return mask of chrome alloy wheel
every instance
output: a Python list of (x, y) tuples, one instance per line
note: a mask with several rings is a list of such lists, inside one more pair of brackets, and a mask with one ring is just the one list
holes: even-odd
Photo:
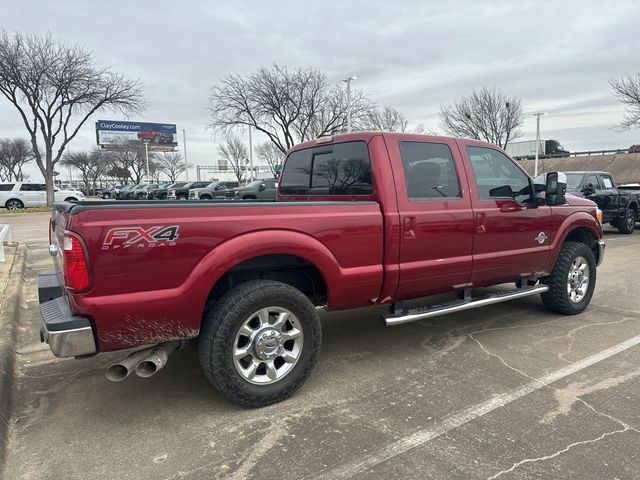
[(235, 368), (243, 378), (251, 383), (261, 385), (270, 385), (280, 380), (288, 374), (298, 362), (302, 351), (303, 341), (303, 332), (296, 316), (290, 311), (280, 307), (267, 307), (256, 312), (247, 318), (241, 326), (235, 338), (233, 346), (233, 358)]
[(573, 260), (568, 273), (567, 288), (569, 299), (574, 303), (579, 303), (586, 295), (589, 285), (590, 270), (586, 258), (579, 256)]

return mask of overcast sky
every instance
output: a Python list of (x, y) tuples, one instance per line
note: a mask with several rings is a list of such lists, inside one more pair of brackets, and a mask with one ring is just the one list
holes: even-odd
[[(480, 86), (494, 87), (521, 98), (526, 115), (522, 140), (535, 138), (535, 119), (529, 114), (544, 110), (541, 137), (558, 139), (569, 151), (625, 147), (640, 142), (640, 130), (618, 132), (615, 124), (621, 120), (624, 108), (612, 94), (608, 79), (640, 72), (640, 1), (485, 1), (358, 1), (328, 2), (188, 1), (176, 2), (126, 1), (94, 2), (75, 0), (12, 1), (0, 0), (0, 29), (41, 34), (49, 31), (58, 39), (82, 44), (93, 52), (97, 64), (142, 81), (148, 108), (144, 115), (130, 120), (176, 123), (180, 132), (186, 128), (189, 160), (193, 164), (214, 164), (217, 158), (215, 141), (206, 129), (208, 91), (222, 77), (231, 73), (247, 74), (275, 62), (290, 67), (315, 67), (324, 72), (332, 83), (353, 74), (359, 78), (352, 85), (363, 90), (379, 105), (392, 105), (403, 111), (413, 126), (420, 123), (437, 130), (439, 108)], [(26, 135), (12, 105), (0, 97), (0, 137)], [(95, 147), (94, 120), (119, 118), (116, 114), (104, 112), (87, 122), (70, 149), (85, 149)]]

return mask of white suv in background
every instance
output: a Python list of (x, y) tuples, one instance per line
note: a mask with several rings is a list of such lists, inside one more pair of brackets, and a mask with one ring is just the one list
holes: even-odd
[[(13, 183), (0, 183), (0, 206), (3, 206), (9, 210), (15, 210), (25, 208), (46, 206), (46, 184), (26, 182), (15, 182)], [(65, 190), (55, 187), (55, 201), (83, 201), (85, 198), (83, 192), (72, 190)]]

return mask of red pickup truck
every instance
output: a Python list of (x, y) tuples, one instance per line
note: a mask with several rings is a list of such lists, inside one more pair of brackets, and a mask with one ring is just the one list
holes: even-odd
[[(498, 147), (483, 142), (440, 137), (375, 132), (347, 134), (297, 145), (289, 153), (280, 178), (277, 201), (111, 202), (57, 203), (50, 224), (50, 250), (58, 272), (41, 275), (39, 288), (43, 326), (40, 335), (58, 357), (82, 357), (132, 347), (142, 348), (107, 369), (107, 378), (120, 381), (133, 371), (144, 378), (162, 368), (171, 352), (197, 336), (202, 368), (210, 381), (226, 398), (246, 406), (264, 406), (286, 398), (305, 381), (317, 360), (322, 332), (316, 309), (341, 310), (380, 304), (391, 306), (383, 321), (393, 325), (540, 293), (546, 308), (565, 314), (579, 314), (589, 305), (595, 285), (597, 268), (604, 256), (600, 211), (591, 200), (565, 195), (566, 177), (560, 173), (548, 173), (545, 185), (538, 185)], [(455, 291), (452, 301), (414, 310), (406, 309), (403, 300)], [(509, 284), (506, 288), (482, 290), (500, 284)]]

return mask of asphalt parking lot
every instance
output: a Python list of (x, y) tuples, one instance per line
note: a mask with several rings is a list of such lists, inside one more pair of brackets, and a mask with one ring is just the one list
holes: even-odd
[(117, 384), (104, 379), (105, 366), (123, 354), (100, 355), (86, 360), (55, 359), (38, 337), (37, 273), (53, 268), (47, 252), (47, 214), (26, 214), (0, 218), (0, 222), (13, 224), (13, 238), (28, 245), (26, 282), (18, 318), (17, 354), (7, 454), (4, 464), (5, 479), (281, 479), (349, 478), (366, 479), (482, 478), (491, 479), (640, 479), (640, 290), (640, 231), (628, 236), (606, 229), (607, 251), (591, 306), (581, 316), (565, 317), (545, 311), (537, 296), (426, 321), (386, 328), (378, 321), (380, 308), (323, 315), (324, 340), (320, 361), (312, 377), (290, 400), (266, 408), (249, 410), (224, 402), (200, 372), (195, 347), (174, 353), (164, 371), (149, 379), (131, 377)]

